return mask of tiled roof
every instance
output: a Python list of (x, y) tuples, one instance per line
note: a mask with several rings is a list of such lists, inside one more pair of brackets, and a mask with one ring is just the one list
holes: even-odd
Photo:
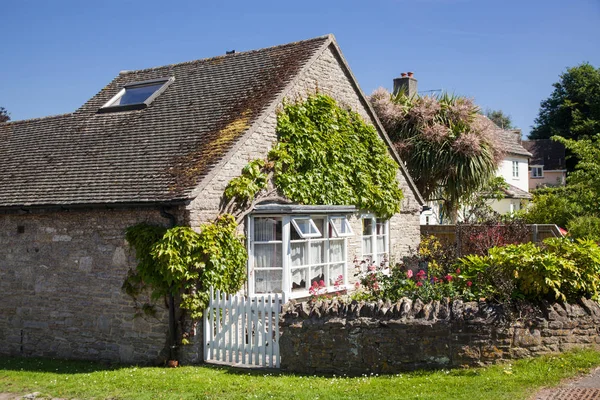
[(508, 188), (503, 190), (506, 195), (506, 197), (510, 198), (521, 199), (532, 199), (533, 197), (530, 193), (510, 184), (508, 184)]
[[(192, 190), (209, 171), (212, 166), (224, 157), (233, 144), (277, 97), (308, 61), (330, 40), (329, 36), (259, 50), (147, 69), (122, 73), (74, 113), (58, 116), (0, 124), (0, 206), (166, 202), (189, 198)], [(127, 83), (173, 77), (175, 81), (144, 110), (97, 114), (98, 110)]]
[(530, 157), (531, 153), (525, 149), (521, 143), (521, 129), (507, 130), (498, 128), (497, 133), (499, 139), (503, 146), (506, 153), (511, 154), (520, 155)]
[(530, 161), (530, 165), (543, 165), (545, 170), (565, 170), (566, 166), (565, 157), (566, 157), (564, 144), (549, 139), (538, 139), (540, 140), (523, 141), (523, 146), (532, 153), (532, 157)]

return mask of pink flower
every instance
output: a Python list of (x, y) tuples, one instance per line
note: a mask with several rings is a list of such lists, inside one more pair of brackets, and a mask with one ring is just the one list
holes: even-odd
[(355, 288), (358, 289), (360, 286), (360, 282), (356, 282), (355, 284)]
[(373, 286), (374, 291), (375, 290), (379, 290), (379, 286), (377, 282), (375, 282)]
[(415, 284), (419, 287), (423, 286), (423, 283), (420, 281), (419, 281)]
[(452, 281), (452, 277), (449, 273), (448, 276), (447, 274), (445, 278), (448, 282)]
[(409, 279), (413, 277), (413, 272), (412, 270), (408, 270), (406, 273), (406, 274)]
[(467, 286), (470, 287), (472, 286), (472, 282), (471, 281), (467, 281)]
[(319, 285), (319, 286), (324, 287), (325, 285), (324, 284), (324, 280), (320, 280)]
[(376, 266), (377, 265), (373, 264), (369, 266), (368, 269), (370, 271), (374, 271), (376, 270)]

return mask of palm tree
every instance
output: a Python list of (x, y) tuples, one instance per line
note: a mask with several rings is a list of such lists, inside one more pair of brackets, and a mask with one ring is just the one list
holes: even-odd
[(494, 176), (502, 156), (501, 145), (497, 142), (495, 133), (498, 128), (485, 116), (478, 114), (478, 108), (470, 99), (446, 94), (438, 96), (407, 96), (402, 92), (392, 95), (384, 89), (379, 89), (371, 95), (371, 102), (422, 195), (427, 200), (443, 200), (444, 210), (451, 220), (455, 221), (460, 204), (487, 184)]

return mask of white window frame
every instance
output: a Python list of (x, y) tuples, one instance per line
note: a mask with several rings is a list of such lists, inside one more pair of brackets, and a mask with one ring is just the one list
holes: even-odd
[[(332, 229), (335, 234), (337, 238), (350, 237), (354, 235), (354, 233), (349, 222), (347, 217), (345, 216), (333, 215), (329, 217), (329, 224), (331, 225)], [(343, 232), (338, 232), (338, 229), (334, 222), (337, 218), (342, 220), (341, 224), (346, 227), (345, 228), (345, 233)]]
[[(377, 220), (381, 219), (372, 214), (365, 214), (361, 216), (361, 258), (365, 260), (370, 257), (370, 264), (364, 267), (366, 268), (372, 264), (374, 264), (379, 267), (384, 261), (383, 259), (379, 259), (379, 254), (383, 253), (387, 255), (387, 262), (389, 265), (390, 245), (389, 220), (384, 221), (384, 235), (377, 235)], [(370, 218), (373, 229), (371, 235), (370, 234), (372, 254), (366, 254), (365, 252), (364, 241), (367, 237), (363, 235), (364, 225), (364, 220)], [(378, 236), (384, 236), (384, 240), (385, 252), (379, 252), (377, 248), (377, 240)]]
[[(145, 108), (151, 104), (160, 94), (164, 92), (167, 88), (175, 79), (173, 76), (169, 78), (164, 78), (130, 83), (123, 86), (119, 92), (115, 95), (98, 110), (99, 113), (104, 113), (113, 111), (130, 110), (136, 110)], [(124, 95), (128, 88), (132, 88), (159, 84), (162, 83), (162, 86), (158, 89), (144, 101), (140, 103), (127, 104), (123, 105), (115, 105), (114, 103), (120, 99)]]
[[(309, 288), (311, 268), (323, 265), (327, 292), (332, 292), (348, 288), (349, 271), (348, 264), (348, 236), (335, 237), (334, 228), (330, 223), (330, 218), (340, 218), (339, 214), (328, 214), (324, 213), (308, 216), (304, 215), (266, 214), (257, 214), (249, 216), (248, 221), (247, 243), (249, 252), (248, 263), (248, 290), (251, 295), (255, 295), (255, 252), (254, 247), (256, 243), (265, 243), (254, 241), (254, 224), (255, 218), (280, 218), (282, 222), (282, 241), (275, 241), (282, 244), (282, 292), (286, 298), (301, 298), (310, 296)], [(323, 225), (328, 232), (320, 233), (318, 237), (311, 235), (294, 242), (309, 241), (324, 241), (325, 253), (323, 262), (318, 264), (308, 264), (300, 266), (292, 266), (291, 253), (291, 230), (297, 228), (294, 219), (310, 219), (316, 228), (313, 218), (317, 219), (321, 218), (325, 219)], [(308, 274), (305, 280), (306, 290), (292, 290), (292, 269), (302, 269), (307, 269)], [(329, 284), (329, 268), (337, 264), (343, 264), (343, 284), (336, 287)], [(336, 262), (330, 260), (330, 240), (343, 241), (342, 261)], [(261, 268), (259, 271), (280, 268)], [(329, 226), (334, 234), (329, 236)], [(296, 233), (301, 237), (299, 228)], [(306, 259), (310, 260), (309, 252)]]
[[(324, 234), (320, 232), (312, 218), (308, 216), (299, 216), (297, 217), (292, 217), (291, 220), (293, 226), (298, 234), (302, 239), (315, 238), (319, 238), (324, 236)], [(298, 221), (302, 221), (304, 220), (308, 221), (309, 225), (314, 232), (312, 233), (304, 233), (299, 226)]]
[[(544, 176), (544, 174), (543, 165), (532, 165), (531, 168), (531, 177), (534, 178), (543, 178)], [(539, 172), (539, 174), (535, 173), (538, 172)]]
[(519, 162), (517, 161), (512, 161), (512, 175), (513, 179), (518, 179), (519, 177)]

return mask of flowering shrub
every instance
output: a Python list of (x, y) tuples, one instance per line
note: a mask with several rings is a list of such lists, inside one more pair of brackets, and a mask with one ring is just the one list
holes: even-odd
[(310, 299), (311, 302), (315, 302), (319, 300), (324, 300), (333, 298), (335, 296), (345, 295), (347, 291), (344, 285), (344, 280), (343, 275), (339, 275), (334, 283), (334, 291), (330, 293), (325, 285), (324, 280), (320, 280), (319, 282), (313, 281), (312, 285), (309, 289)]

